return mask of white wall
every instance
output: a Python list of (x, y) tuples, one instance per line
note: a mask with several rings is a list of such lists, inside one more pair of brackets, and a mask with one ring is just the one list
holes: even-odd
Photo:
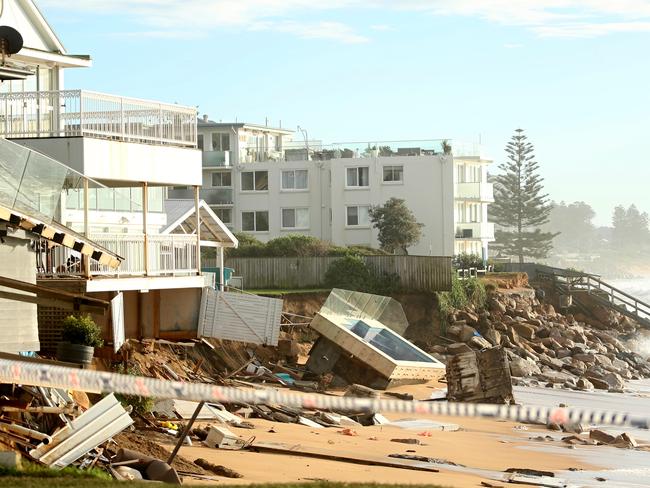
[[(0, 299), (0, 339), (0, 351), (16, 353), (22, 351), (40, 351), (38, 332), (37, 305), (13, 300)], [(0, 276), (36, 284), (36, 267), (34, 254), (30, 248), (30, 240), (21, 232), (24, 237), (19, 238), (8, 236), (3, 238), (4, 243), (0, 243)], [(0, 290), (15, 293), (24, 293), (13, 289), (0, 287)]]
[[(441, 156), (415, 156), (338, 159), (324, 162), (310, 161), (253, 163), (241, 165), (232, 172), (236, 191), (234, 223), (235, 230), (241, 231), (241, 211), (269, 210), (269, 231), (253, 235), (264, 241), (292, 232), (311, 235), (341, 245), (368, 245), (378, 248), (377, 231), (368, 226), (353, 228), (346, 226), (346, 205), (381, 205), (392, 197), (404, 199), (418, 221), (424, 224), (423, 236), (419, 244), (409, 249), (410, 254), (425, 255), (450, 255), (454, 254), (453, 173), (451, 157)], [(281, 229), (281, 208), (309, 207), (310, 211), (310, 226), (308, 230), (294, 231)], [(309, 169), (309, 192), (293, 192), (281, 191), (280, 181), (282, 169)], [(265, 192), (241, 192), (241, 171), (269, 170), (269, 190)], [(346, 189), (346, 168), (356, 166), (368, 166), (370, 170), (370, 186), (366, 189)], [(383, 169), (384, 165), (404, 167), (404, 182), (396, 184), (383, 182)]]
[(202, 170), (201, 151), (195, 149), (114, 141), (84, 137), (67, 138), (18, 139), (13, 141), (40, 152), (75, 169), (88, 177), (99, 180), (112, 180), (118, 182), (148, 182), (152, 184), (175, 185), (202, 185)]

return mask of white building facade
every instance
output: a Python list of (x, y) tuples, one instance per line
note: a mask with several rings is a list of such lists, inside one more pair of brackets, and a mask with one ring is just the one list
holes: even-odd
[(455, 246), (454, 255), (467, 254), (480, 256), (485, 262), (488, 258), (488, 251), (489, 243), (494, 241), (494, 224), (488, 221), (488, 205), (494, 201), (493, 184), (487, 182), (488, 167), (493, 162), (478, 156), (460, 156), (454, 158), (454, 178), (455, 196), (454, 211), (455, 233)]
[[(26, 196), (35, 210), (48, 207), (39, 214), (45, 223), (58, 222), (119, 256), (122, 264), (116, 269), (104, 266), (79, 250), (53, 245), (44, 246), (44, 258), (39, 269), (39, 280), (65, 279), (67, 283), (81, 282), (80, 291), (111, 299), (119, 292), (124, 292), (126, 329), (129, 336), (160, 336), (161, 331), (172, 332), (196, 323), (200, 293), (206, 282), (201, 269), (201, 247), (237, 246), (236, 240), (209, 208), (202, 208), (199, 191), (203, 182), (202, 151), (198, 148), (197, 113), (194, 107), (68, 88), (64, 86), (64, 69), (91, 67), (90, 57), (69, 54), (32, 0), (7, 0), (1, 2), (0, 24), (14, 28), (23, 38), (25, 45), (0, 68), (0, 136), (23, 147), (13, 151), (8, 145), (0, 154), (0, 166), (19, 169), (35, 186)], [(169, 226), (164, 200), (167, 186), (182, 186), (192, 188), (190, 195), (195, 211), (173, 227)], [(11, 210), (13, 203), (5, 199), (0, 205)]]

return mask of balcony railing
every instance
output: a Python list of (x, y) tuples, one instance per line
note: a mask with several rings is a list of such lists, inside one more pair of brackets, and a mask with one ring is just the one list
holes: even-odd
[(188, 147), (197, 147), (197, 132), (196, 109), (182, 106), (79, 90), (12, 93), (0, 94), (0, 136), (7, 138), (17, 138), (64, 137), (87, 136), (122, 141)]
[(439, 140), (412, 140), (392, 141), (346, 142), (330, 144), (324, 144), (320, 141), (309, 141), (305, 143), (294, 141), (284, 143), (282, 148), (272, 147), (265, 147), (261, 144), (253, 144), (240, 149), (240, 163), (253, 162), (311, 160), (327, 160), (345, 158), (362, 158), (404, 156), (451, 155), (462, 157), (480, 157), (480, 145), (463, 143), (445, 139)]
[(231, 151), (204, 151), (202, 157), (203, 167), (227, 167), (231, 165), (230, 159)]
[(456, 188), (456, 193), (455, 198), (459, 199), (474, 200), (484, 202), (494, 202), (494, 191), (492, 183), (476, 182), (464, 182), (462, 183), (457, 183)]
[(467, 223), (461, 222), (456, 224), (456, 238), (459, 239), (494, 240), (494, 223), (486, 222), (477, 222)]
[[(139, 276), (186, 276), (196, 274), (198, 267), (196, 249), (196, 236), (188, 235), (147, 235), (148, 249), (148, 267), (145, 267), (145, 239), (143, 234), (92, 234), (91, 240), (125, 258), (118, 270), (107, 268), (91, 260), (90, 273), (95, 276), (112, 276), (116, 277)], [(48, 276), (77, 275), (82, 275), (80, 256), (78, 252), (62, 247), (52, 248), (45, 270), (40, 273)]]

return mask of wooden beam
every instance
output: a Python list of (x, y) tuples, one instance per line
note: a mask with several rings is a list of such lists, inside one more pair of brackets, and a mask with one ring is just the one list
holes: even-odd
[(160, 335), (160, 314), (161, 294), (160, 290), (152, 290), (153, 300), (153, 334), (154, 338), (158, 339)]
[(36, 296), (10, 292), (0, 291), (0, 298), (10, 300), (18, 301), (67, 310), (104, 315), (106, 309), (100, 307), (87, 305), (53, 298)]
[(62, 300), (70, 301), (103, 309), (110, 307), (110, 302), (103, 300), (83, 295), (71, 293), (61, 290), (57, 290), (10, 278), (0, 276), (0, 285), (5, 287), (36, 294), (40, 297), (47, 297)]

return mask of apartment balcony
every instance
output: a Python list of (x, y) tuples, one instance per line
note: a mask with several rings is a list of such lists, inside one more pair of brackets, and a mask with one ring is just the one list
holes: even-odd
[(492, 183), (476, 182), (464, 182), (462, 183), (456, 183), (456, 189), (455, 198), (463, 200), (471, 200), (483, 202), (494, 202), (494, 191)]
[[(204, 200), (209, 205), (233, 205), (234, 201), (233, 196), (233, 188), (202, 188), (200, 191), (200, 199)], [(176, 188), (168, 190), (168, 194), (169, 198), (176, 199), (193, 199), (194, 195), (193, 190), (189, 188)]]
[[(90, 269), (90, 277), (143, 277), (196, 276), (198, 272), (196, 236), (192, 235), (173, 234), (165, 235), (147, 235), (145, 252), (145, 236), (141, 234), (93, 234), (89, 237), (95, 242), (114, 252), (124, 259), (118, 269), (114, 269), (101, 265), (96, 262), (91, 262)], [(40, 263), (39, 270), (40, 277), (83, 276), (79, 252), (63, 247), (54, 247), (48, 255), (46, 262)]]
[(486, 222), (461, 223), (456, 223), (456, 239), (469, 240), (494, 240), (495, 230), (494, 223)]
[(202, 159), (203, 167), (209, 168), (216, 167), (231, 167), (231, 151), (204, 151), (202, 155)]
[(195, 108), (79, 90), (56, 91), (0, 94), (0, 136), (61, 161), (85, 176), (96, 180), (142, 182), (163, 185), (201, 185), (201, 156), (197, 146), (196, 112)]

